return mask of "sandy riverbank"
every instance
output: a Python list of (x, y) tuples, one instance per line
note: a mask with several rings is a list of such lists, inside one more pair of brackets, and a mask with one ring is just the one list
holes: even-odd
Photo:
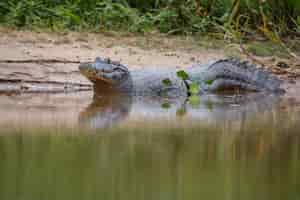
[[(51, 59), (81, 61), (92, 61), (96, 56), (105, 57), (109, 57), (126, 65), (131, 69), (150, 67), (155, 67), (158, 69), (168, 67), (186, 67), (196, 63), (205, 63), (213, 59), (223, 58), (226, 54), (224, 47), (216, 48), (205, 48), (195, 44), (195, 40), (188, 37), (144, 36), (132, 36), (128, 35), (116, 36), (104, 34), (78, 33), (54, 34), (56, 33), (41, 33), (26, 31), (17, 31), (0, 28), (0, 60), (8, 59), (12, 60), (35, 59)], [(13, 81), (16, 80), (21, 80), (25, 82), (64, 83), (72, 83), (89, 86), (92, 85), (78, 72), (78, 64), (32, 64), (0, 63), (0, 80), (2, 80), (2, 89), (8, 86), (3, 80)], [(297, 79), (295, 84), (291, 84), (286, 81), (284, 87), (288, 89), (288, 95), (293, 96), (297, 96), (299, 89), (299, 82)], [(52, 87), (61, 87), (54, 84)]]

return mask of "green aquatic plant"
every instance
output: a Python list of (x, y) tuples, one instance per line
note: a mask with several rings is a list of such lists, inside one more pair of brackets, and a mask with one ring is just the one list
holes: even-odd
[(214, 81), (215, 80), (207, 80), (204, 82), (208, 85), (212, 85)]
[(189, 104), (193, 107), (196, 108), (198, 108), (200, 104), (200, 96), (198, 95), (191, 95), (188, 99)]
[(166, 86), (171, 86), (172, 84), (171, 80), (169, 78), (165, 78), (167, 79), (162, 80), (162, 83)]
[(183, 80), (188, 80), (189, 79), (189, 75), (183, 70), (181, 70), (177, 72), (177, 76)]
[(200, 91), (199, 88), (199, 84), (195, 82), (192, 82), (189, 86), (189, 93), (192, 95), (198, 95)]
[(177, 72), (177, 76), (180, 78), (184, 81), (189, 81), (190, 83), (188, 85), (188, 90), (190, 91), (188, 91), (190, 95), (198, 95), (200, 91), (199, 86), (200, 85), (196, 82), (193, 82), (188, 79), (190, 79), (188, 73), (183, 70), (181, 70)]
[(170, 109), (171, 108), (171, 104), (169, 102), (165, 102), (161, 104), (161, 107), (164, 109)]

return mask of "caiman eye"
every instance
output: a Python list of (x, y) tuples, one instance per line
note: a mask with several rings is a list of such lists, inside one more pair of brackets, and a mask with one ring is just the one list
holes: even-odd
[(114, 71), (120, 73), (125, 73), (128, 72), (123, 70), (125, 69), (120, 68), (115, 68)]

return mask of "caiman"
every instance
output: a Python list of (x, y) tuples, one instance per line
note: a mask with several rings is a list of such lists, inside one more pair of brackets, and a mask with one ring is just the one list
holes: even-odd
[[(126, 93), (136, 95), (145, 95), (169, 97), (189, 96), (191, 87), (197, 86), (197, 94), (202, 95), (200, 94), (214, 93), (218, 91), (228, 90), (251, 91), (275, 93), (281, 93), (285, 91), (280, 88), (282, 81), (268, 72), (258, 68), (253, 64), (246, 61), (242, 61), (235, 59), (222, 59), (203, 65), (197, 64), (191, 67), (184, 68), (184, 71), (176, 69), (143, 69), (130, 71), (127, 67), (120, 63), (114, 62), (109, 59), (102, 59), (98, 57), (95, 62), (85, 63), (80, 63), (79, 68), (80, 72), (94, 84), (94, 90), (103, 94), (112, 93)], [(179, 75), (182, 71), (185, 78)]]

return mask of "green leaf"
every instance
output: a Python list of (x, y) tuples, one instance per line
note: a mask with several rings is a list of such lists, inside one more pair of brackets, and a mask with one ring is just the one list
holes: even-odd
[(200, 104), (200, 97), (197, 95), (193, 95), (188, 98), (189, 102), (192, 107), (198, 107)]
[(207, 80), (204, 82), (208, 85), (212, 85), (214, 81), (215, 80)]
[(191, 95), (198, 95), (199, 93), (199, 85), (195, 82), (193, 82), (193, 83), (189, 85), (189, 91)]
[(169, 102), (165, 102), (163, 103), (162, 103), (161, 107), (164, 109), (169, 109), (171, 106)]
[(167, 79), (162, 80), (162, 83), (166, 86), (171, 86), (172, 84), (171, 80), (169, 78), (165, 78)]
[(177, 71), (177, 76), (183, 80), (185, 80), (189, 79), (189, 75), (183, 70), (179, 70), (181, 71)]

